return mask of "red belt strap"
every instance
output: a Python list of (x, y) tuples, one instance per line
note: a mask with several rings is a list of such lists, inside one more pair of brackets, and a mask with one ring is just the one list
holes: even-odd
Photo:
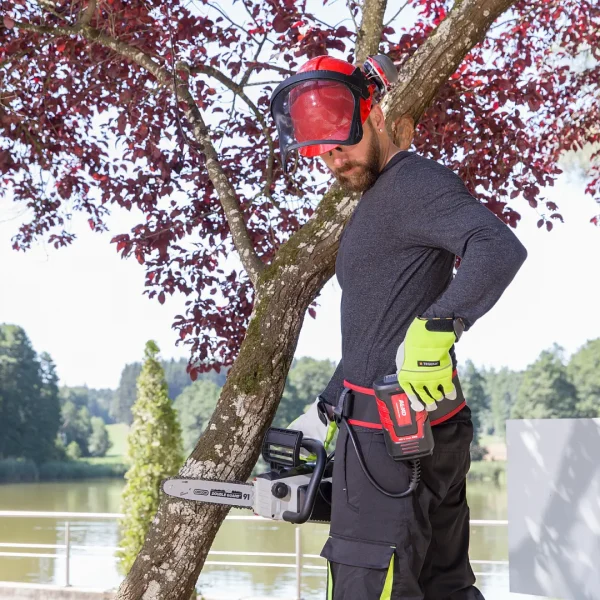
[[(442, 417), (431, 421), (432, 426), (440, 424), (448, 420), (462, 410), (466, 405), (466, 399), (453, 409), (453, 410)], [(347, 388), (365, 395), (375, 396), (375, 393), (373, 389), (356, 385), (344, 380), (344, 386)], [(357, 426), (375, 429), (382, 429), (381, 423), (374, 423), (352, 419), (348, 419), (349, 423)], [(457, 370), (455, 369), (452, 374), (453, 378), (457, 376)]]

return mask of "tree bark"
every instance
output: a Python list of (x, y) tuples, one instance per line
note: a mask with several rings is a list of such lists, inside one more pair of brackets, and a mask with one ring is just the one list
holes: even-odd
[[(273, 262), (260, 273), (256, 285), (256, 300), (246, 336), (208, 426), (180, 473), (182, 477), (212, 478), (225, 481), (246, 480), (258, 456), (262, 438), (275, 413), (293, 356), (306, 309), (333, 273), (341, 233), (358, 200), (358, 195), (344, 193), (335, 184), (325, 195), (310, 221), (280, 248)], [(189, 598), (216, 534), (229, 509), (219, 506), (164, 497), (140, 554), (118, 592), (118, 600), (176, 600)], [(407, 141), (407, 119), (416, 122), (442, 85), (469, 51), (482, 39), (495, 18), (512, 5), (515, 0), (457, 0), (448, 17), (404, 66), (399, 73), (399, 82), (384, 104), (388, 125), (402, 124), (402, 131), (395, 133)]]
[(384, 16), (387, 5), (387, 0), (365, 0), (362, 4), (362, 15), (361, 26), (357, 34), (357, 38), (355, 50), (356, 63), (361, 65), (367, 57), (378, 53), (383, 25)]

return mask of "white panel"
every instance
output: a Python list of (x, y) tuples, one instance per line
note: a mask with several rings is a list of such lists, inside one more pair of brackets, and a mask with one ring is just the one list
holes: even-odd
[(600, 419), (541, 419), (537, 420), (512, 420), (507, 422), (508, 472), (509, 567), (511, 592), (568, 600), (600, 600)]

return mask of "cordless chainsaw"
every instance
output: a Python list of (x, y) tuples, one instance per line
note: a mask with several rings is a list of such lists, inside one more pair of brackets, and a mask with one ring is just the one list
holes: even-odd
[[(168, 495), (184, 499), (251, 509), (255, 514), (266, 518), (296, 523), (311, 521), (326, 522), (330, 520), (331, 506), (331, 476), (333, 464), (319, 441), (303, 437), (302, 432), (288, 429), (270, 428), (263, 439), (262, 456), (272, 470), (256, 476), (251, 483), (214, 481), (201, 479), (168, 479), (163, 482), (163, 491)], [(300, 457), (301, 448), (316, 456), (316, 461), (308, 462)]]
[[(303, 523), (309, 521), (330, 522), (331, 512), (333, 453), (327, 456), (321, 441), (303, 437), (303, 432), (289, 429), (269, 428), (263, 441), (262, 456), (272, 470), (255, 477), (251, 483), (172, 478), (163, 482), (163, 491), (168, 495), (184, 499), (250, 509), (262, 517), (294, 523)], [(348, 416), (352, 412), (353, 390), (345, 388), (334, 411), (336, 422), (346, 426), (361, 468), (369, 482), (384, 495), (397, 498), (404, 497), (414, 492), (421, 481), (419, 458), (433, 453), (434, 443), (427, 411), (416, 413), (409, 404), (403, 391), (399, 386), (396, 375), (389, 375), (373, 383), (372, 396), (362, 397), (360, 401), (375, 401), (388, 454), (396, 461), (409, 463), (411, 470), (409, 487), (404, 492), (390, 493), (373, 479), (365, 463), (358, 441), (348, 420)], [(300, 455), (301, 448), (316, 456), (316, 461), (305, 461)]]

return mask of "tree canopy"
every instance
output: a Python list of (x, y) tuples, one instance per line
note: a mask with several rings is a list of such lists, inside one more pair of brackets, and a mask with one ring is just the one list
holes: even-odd
[(158, 359), (159, 348), (152, 340), (146, 343), (144, 364), (137, 382), (138, 390), (137, 399), (133, 407), (134, 420), (128, 436), (128, 459), (131, 465), (125, 476), (127, 482), (122, 498), (124, 517), (121, 522), (122, 536), (118, 553), (121, 570), (127, 574), (143, 542), (148, 528), (158, 506), (162, 480), (175, 474), (183, 462), (181, 432), (176, 413), (168, 396), (168, 390), (163, 369)]
[(600, 339), (594, 339), (589, 341), (572, 356), (568, 365), (568, 373), (578, 392), (578, 411), (581, 416), (590, 417), (596, 417), (600, 416)]
[[(244, 338), (254, 299), (254, 284), (286, 240), (306, 224), (327, 187), (320, 163), (301, 160), (293, 177), (285, 177), (279, 162), (273, 125), (267, 115), (269, 97), (276, 84), (308, 58), (325, 52), (361, 61), (368, 52), (385, 51), (401, 69), (429, 39), (440, 23), (448, 26), (469, 8), (447, 0), (410, 0), (399, 10), (382, 0), (367, 2), (369, 19), (360, 31), (361, 3), (349, 2), (350, 13), (329, 24), (317, 2), (312, 9), (300, 0), (242, 0), (229, 8), (213, 2), (64, 0), (39, 3), (28, 0), (0, 0), (4, 26), (0, 31), (0, 136), (0, 169), (3, 192), (28, 207), (29, 220), (15, 232), (14, 248), (25, 249), (42, 236), (58, 247), (72, 242), (76, 235), (68, 229), (69, 214), (81, 210), (94, 231), (104, 231), (106, 214), (119, 208), (140, 210), (140, 222), (130, 232), (114, 232), (116, 251), (136, 258), (146, 269), (147, 293), (162, 302), (167, 294), (179, 292), (191, 297), (186, 315), (177, 315), (175, 325), (192, 352), (191, 374), (217, 364), (231, 364)], [(539, 209), (539, 226), (550, 228), (560, 217), (555, 204), (546, 200), (544, 191), (559, 175), (557, 161), (562, 152), (600, 141), (598, 91), (600, 50), (597, 43), (600, 9), (595, 1), (495, 0), (484, 13), (488, 21), (472, 30), (481, 43), (446, 56), (447, 65), (434, 67), (435, 76), (450, 75), (443, 85), (406, 93), (403, 83), (385, 104), (394, 135), (415, 123), (414, 149), (446, 164), (463, 178), (471, 191), (502, 219), (516, 227), (523, 204)], [(600, 182), (596, 152), (587, 191), (598, 198)], [(234, 245), (244, 268), (224, 264)], [(509, 8), (484, 37), (491, 20)], [(379, 24), (381, 35), (368, 35)]]
[[(132, 418), (131, 408), (136, 400), (136, 391), (137, 381), (142, 368), (141, 362), (126, 364), (121, 373), (119, 386), (112, 396), (112, 404), (110, 410), (112, 418), (119, 422), (131, 424)], [(188, 361), (184, 359), (166, 361), (161, 361), (168, 387), (169, 396), (173, 401), (181, 394), (184, 389), (193, 383), (187, 370)], [(199, 376), (202, 380), (209, 381), (220, 387), (224, 385), (226, 377), (227, 369), (222, 369), (219, 373), (212, 371), (208, 373), (204, 373)]]
[(577, 391), (575, 386), (569, 379), (566, 366), (563, 361), (562, 349), (556, 346), (552, 349), (543, 351), (538, 359), (525, 370), (517, 396), (517, 400), (512, 410), (512, 418), (571, 418), (577, 416)]
[(40, 463), (57, 457), (55, 443), (60, 423), (60, 408), (58, 395), (57, 378), (53, 361), (47, 353), (43, 353), (38, 357), (25, 331), (16, 325), (0, 324), (0, 458), (28, 458)]

